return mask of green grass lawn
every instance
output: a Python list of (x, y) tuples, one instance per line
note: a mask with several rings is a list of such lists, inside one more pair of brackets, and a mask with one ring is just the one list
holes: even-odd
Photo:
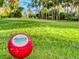
[(34, 45), (32, 53), (28, 58), (25, 59), (79, 59), (79, 22), (75, 22), (59, 21), (48, 20), (47, 22), (47, 20), (37, 19), (33, 19), (19, 18), (21, 19), (15, 18), (7, 18), (3, 19), (0, 19), (0, 59), (16, 59), (12, 57), (8, 52), (7, 45), (8, 41), (12, 35), (19, 33), (22, 33), (30, 35), (31, 39), (32, 37), (33, 43), (33, 47)]

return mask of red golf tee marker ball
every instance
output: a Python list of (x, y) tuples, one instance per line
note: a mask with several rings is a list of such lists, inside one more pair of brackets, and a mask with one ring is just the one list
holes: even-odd
[(32, 40), (28, 35), (22, 34), (17, 34), (15, 35), (9, 40), (8, 45), (8, 49), (11, 55), (17, 58), (22, 59), (30, 55), (32, 51), (33, 45), (32, 44)]

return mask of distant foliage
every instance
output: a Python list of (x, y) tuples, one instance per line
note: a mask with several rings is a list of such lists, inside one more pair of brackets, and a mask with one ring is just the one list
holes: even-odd
[(20, 7), (12, 11), (9, 15), (9, 17), (22, 17), (22, 12), (21, 14), (22, 8), (21, 9)]
[(32, 9), (30, 7), (28, 17), (31, 18), (32, 16)]
[(47, 14), (45, 13), (48, 13), (48, 11), (47, 7), (44, 7), (43, 12), (43, 13)]
[(3, 1), (5, 0), (0, 0), (0, 6), (4, 5), (3, 4)]
[[(8, 1), (7, 5), (5, 1), (5, 3), (3, 3), (3, 0), (0, 0), (0, 16), (5, 17), (23, 17), (23, 16), (27, 17), (32, 18), (33, 16), (38, 18), (42, 18), (56, 20), (73, 20), (77, 21), (79, 18), (79, 0), (60, 0), (62, 1), (58, 0), (33, 0), (33, 4), (31, 8), (30, 6), (29, 10), (29, 11), (23, 13), (22, 11), (24, 11), (21, 7), (20, 9), (19, 0), (6, 0)], [(34, 9), (32, 7), (34, 7), (34, 6), (39, 8), (40, 9), (36, 12), (35, 13), (37, 14), (32, 14), (34, 13), (32, 9)], [(41, 8), (38, 6), (39, 4), (41, 7)], [(24, 4), (26, 5), (28, 4)], [(28, 5), (31, 6), (29, 4)]]

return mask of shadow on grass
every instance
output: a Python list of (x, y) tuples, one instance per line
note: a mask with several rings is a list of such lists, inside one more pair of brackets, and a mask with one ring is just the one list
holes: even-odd
[(22, 28), (26, 28), (39, 27), (49, 27), (62, 28), (68, 28), (79, 29), (79, 24), (77, 23), (71, 23), (67, 22), (69, 23), (61, 22), (44, 22), (40, 20), (41, 21), (28, 20), (0, 20), (0, 30), (4, 30), (13, 29)]

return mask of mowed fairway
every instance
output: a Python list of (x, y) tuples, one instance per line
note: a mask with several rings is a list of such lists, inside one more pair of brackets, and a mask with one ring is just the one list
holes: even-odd
[(6, 18), (4, 19), (0, 19), (0, 59), (15, 59), (15, 58), (11, 56), (8, 52), (7, 46), (8, 42), (8, 41), (12, 35), (19, 33), (22, 33), (30, 35), (31, 39), (32, 37), (33, 43), (33, 50), (31, 55), (27, 58), (24, 59), (79, 59), (79, 22), (74, 22), (60, 21), (46, 20), (38, 19), (34, 19), (18, 18), (20, 19), (16, 18)]

